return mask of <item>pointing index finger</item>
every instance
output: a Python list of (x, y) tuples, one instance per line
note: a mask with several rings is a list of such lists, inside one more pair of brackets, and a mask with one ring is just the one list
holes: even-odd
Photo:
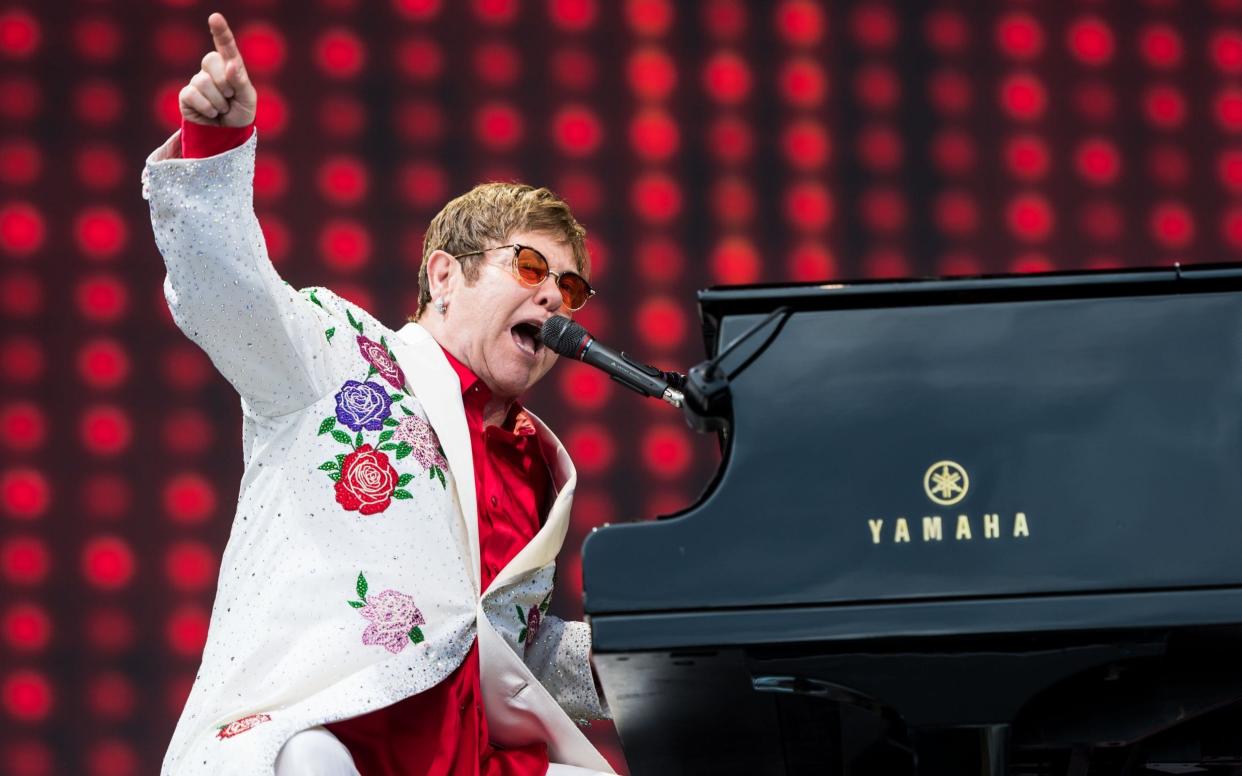
[(241, 56), (234, 37), (223, 15), (219, 13), (213, 13), (208, 20), (216, 49), (225, 60), (237, 59)]

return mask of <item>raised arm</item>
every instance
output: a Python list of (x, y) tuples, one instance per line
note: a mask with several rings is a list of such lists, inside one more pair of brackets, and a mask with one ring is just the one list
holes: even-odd
[[(276, 416), (305, 407), (326, 392), (326, 344), (322, 331), (333, 324), (325, 312), (283, 281), (272, 267), (253, 207), (253, 180), (256, 137), (252, 134), (242, 145), (205, 159), (182, 159), (179, 132), (149, 157), (143, 173), (144, 195), (149, 201), (155, 240), (168, 269), (164, 292), (177, 325), (206, 352), (254, 413)], [(235, 40), (224, 17), (217, 13), (208, 18), (215, 48), (202, 59), (202, 68), (179, 94), (184, 122), (214, 127), (246, 128), (254, 121), (258, 94), (250, 81)]]

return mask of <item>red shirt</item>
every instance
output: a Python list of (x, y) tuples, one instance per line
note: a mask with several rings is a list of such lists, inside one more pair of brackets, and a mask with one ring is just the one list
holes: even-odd
[[(460, 666), (441, 683), (424, 692), (365, 715), (325, 726), (349, 749), (361, 776), (545, 776), (549, 764), (546, 744), (538, 743), (517, 749), (497, 750), (490, 745), (486, 717), (482, 709), (477, 641)], [(555, 495), (552, 481), (533, 426), (521, 405), (515, 402), (502, 425), (484, 427), (483, 409), (491, 394), (485, 383), (445, 350), (445, 355), (460, 379), (473, 456), (478, 514), (482, 589), (486, 589), (498, 573), (537, 533)], [(254, 125), (238, 129), (210, 127), (182, 121), (182, 157), (200, 158), (232, 149), (249, 139)]]

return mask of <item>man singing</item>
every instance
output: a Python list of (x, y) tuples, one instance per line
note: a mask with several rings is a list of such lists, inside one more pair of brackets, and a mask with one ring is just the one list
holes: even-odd
[(556, 557), (566, 533), (577, 474), (562, 445), (517, 399), (548, 372), (557, 357), (536, 336), (551, 315), (570, 315), (591, 297), (584, 233), (565, 203), (546, 190), (513, 184), (484, 184), (448, 203), (425, 232), (418, 314), (395, 332), (325, 288), (297, 291), (279, 278), (268, 258), (252, 205), (257, 95), (223, 15), (208, 19), (215, 47), (180, 95), (183, 128), (150, 156), (142, 176), (156, 240), (168, 268), (164, 292), (178, 326), (205, 351), (242, 397), (244, 471), (235, 521), (225, 552), (203, 662), (163, 763), (163, 774), (433, 776), (563, 776), (613, 771), (574, 723), (605, 716), (590, 669), (588, 626), (547, 616)]

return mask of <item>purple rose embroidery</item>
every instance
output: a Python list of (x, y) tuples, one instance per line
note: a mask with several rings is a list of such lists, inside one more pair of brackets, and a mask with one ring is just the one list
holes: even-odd
[(527, 634), (526, 643), (529, 644), (535, 640), (541, 624), (542, 615), (538, 606), (533, 606), (529, 608), (527, 615)]
[(415, 459), (423, 468), (440, 467), (445, 467), (447, 463), (442, 453), (436, 436), (429, 423), (417, 415), (406, 416), (395, 429), (394, 440), (408, 443), (412, 448), (412, 454)]
[(391, 415), (391, 399), (384, 389), (374, 382), (361, 383), (350, 380), (345, 382), (336, 396), (336, 416), (339, 421), (354, 431), (369, 430), (381, 430), (384, 420)]
[(405, 377), (400, 367), (387, 351), (386, 347), (359, 334), (356, 339), (362, 355), (378, 373), (385, 380), (397, 390), (404, 390)]
[(365, 600), (365, 606), (358, 609), (358, 613), (371, 622), (362, 633), (362, 644), (382, 646), (391, 653), (400, 653), (409, 642), (418, 643), (424, 639), (419, 626), (426, 622), (411, 596), (392, 590), (386, 590)]

